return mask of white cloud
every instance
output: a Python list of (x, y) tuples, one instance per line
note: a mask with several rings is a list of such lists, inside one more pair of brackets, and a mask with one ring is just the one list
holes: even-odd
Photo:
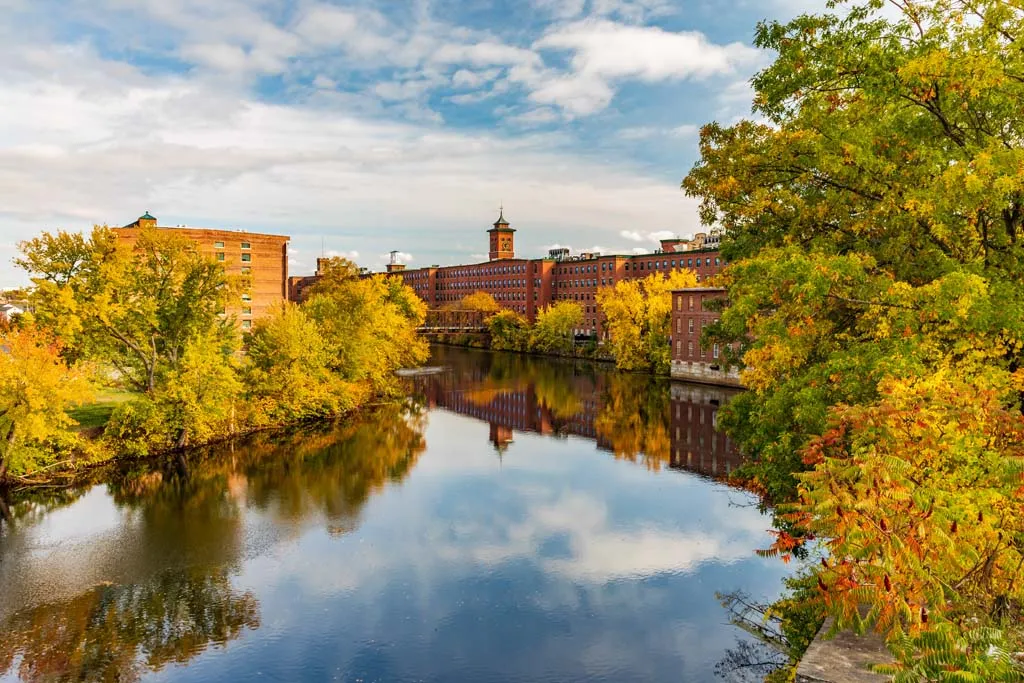
[(561, 116), (553, 109), (546, 107), (540, 107), (509, 117), (508, 120), (513, 123), (524, 126), (535, 126), (553, 122), (560, 120)]
[(646, 240), (640, 233), (636, 231), (631, 231), (623, 230), (618, 233), (622, 237), (629, 240), (639, 242)]
[(338, 7), (329, 5), (318, 4), (309, 8), (295, 27), (296, 33), (315, 45), (338, 45), (349, 39), (356, 31), (359, 22), (355, 13)]
[(337, 87), (337, 82), (330, 78), (322, 74), (318, 74), (314, 79), (312, 83), (314, 87), (322, 89), (331, 90)]
[(534, 44), (539, 49), (567, 50), (574, 52), (571, 62), (575, 73), (610, 79), (633, 77), (646, 81), (689, 78), (702, 78), (712, 75), (733, 73), (737, 67), (755, 62), (761, 56), (758, 51), (741, 43), (732, 43), (724, 46), (711, 43), (703, 34), (695, 31), (674, 33), (652, 26), (629, 26), (605, 20), (586, 20), (553, 30)]
[(651, 126), (639, 126), (622, 128), (616, 131), (616, 136), (625, 140), (642, 140), (654, 138), (688, 138), (694, 136), (699, 133), (699, 127), (691, 124), (685, 124), (683, 125), (667, 128)]
[(452, 86), (458, 88), (477, 88), (495, 79), (501, 73), (499, 69), (490, 69), (482, 71), (477, 71), (466, 69), (460, 69), (452, 75)]
[(459, 44), (449, 43), (441, 46), (430, 57), (431, 61), (443, 64), (467, 64), (476, 67), (482, 67), (496, 65), (530, 65), (539, 64), (539, 56), (533, 51), (508, 45), (494, 41), (485, 41), (473, 44)]
[(324, 253), (325, 256), (333, 258), (338, 257), (347, 259), (351, 261), (357, 262), (360, 256), (359, 252), (355, 250), (345, 251), (340, 251), (331, 249), (333, 250), (326, 250)]

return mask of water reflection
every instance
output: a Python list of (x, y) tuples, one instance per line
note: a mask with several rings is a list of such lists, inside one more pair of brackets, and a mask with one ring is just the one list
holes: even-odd
[(0, 671), (15, 670), (22, 681), (136, 681), (147, 671), (159, 671), (169, 663), (185, 663), (211, 645), (224, 645), (239, 635), (243, 628), (259, 628), (258, 603), (252, 592), (240, 593), (232, 588), (229, 578), (222, 569), (209, 572), (163, 571), (147, 583), (117, 586), (100, 585), (67, 601), (42, 605), (16, 613), (4, 623), (4, 636), (0, 641)]
[(718, 409), (737, 393), (735, 389), (680, 383), (646, 375), (611, 372), (606, 366), (585, 362), (556, 361), (512, 354), (495, 354), (436, 346), (432, 362), (448, 367), (451, 371), (416, 378), (416, 388), (429, 407), (438, 407), (488, 422), (490, 442), (499, 454), (505, 453), (515, 431), (535, 432), (547, 436), (579, 436), (596, 440), (597, 448), (656, 471), (666, 467), (690, 471), (716, 478), (727, 477), (741, 462), (740, 454), (725, 434), (716, 430)]
[(726, 623), (714, 592), (739, 588), (760, 599), (774, 598), (782, 570), (751, 552), (765, 543), (767, 522), (754, 508), (734, 505), (744, 495), (703, 477), (664, 471), (673, 468), (721, 478), (738, 462), (734, 450), (714, 428), (716, 410), (729, 396), (713, 388), (666, 383), (637, 375), (619, 375), (595, 366), (441, 349), (433, 362), (451, 365), (450, 373), (415, 379), (414, 399), (350, 422), (269, 435), (147, 465), (138, 463), (97, 473), (97, 485), (14, 501), (0, 535), (0, 680), (280, 680), (533, 682), (715, 680), (715, 663), (749, 637)]

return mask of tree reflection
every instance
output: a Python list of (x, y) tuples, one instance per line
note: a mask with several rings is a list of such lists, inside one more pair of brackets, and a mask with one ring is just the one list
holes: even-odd
[(595, 420), (595, 426), (600, 439), (608, 445), (616, 457), (645, 465), (647, 469), (656, 471), (669, 464), (672, 446), (669, 427), (670, 417), (670, 397), (668, 382), (649, 376), (619, 373), (608, 373), (601, 397), (601, 408)]
[[(217, 533), (217, 526), (231, 525), (245, 505), (268, 511), (280, 521), (298, 522), (322, 514), (334, 529), (352, 529), (367, 500), (389, 482), (400, 482), (412, 469), (426, 445), (423, 437), (424, 415), (418, 404), (391, 404), (343, 422), (313, 425), (298, 430), (261, 434), (245, 440), (193, 453), (185, 460), (169, 457), (161, 470), (126, 474), (109, 485), (117, 503), (140, 510), (155, 531), (169, 520), (178, 528), (182, 519), (197, 523), (196, 533)], [(198, 539), (192, 539), (188, 545), (194, 547)]]
[[(133, 681), (170, 663), (185, 663), (211, 645), (224, 645), (245, 630), (259, 628), (259, 605), (254, 595), (233, 589), (229, 576), (242, 562), (247, 542), (244, 509), (253, 507), (271, 516), (286, 533), (309, 521), (323, 523), (332, 534), (354, 530), (365, 503), (388, 483), (404, 480), (425, 448), (423, 414), (416, 405), (388, 405), (349, 421), (309, 427), (285, 433), (270, 433), (181, 456), (175, 454), (148, 466), (138, 462), (105, 472), (107, 490), (124, 515), (114, 536), (99, 538), (88, 552), (54, 552), (43, 558), (33, 555), (32, 521), (79, 496), (88, 488), (48, 501), (38, 498), (14, 504), (10, 515), (18, 517), (3, 558), (17, 563), (19, 574), (0, 577), (0, 587), (13, 603), (0, 640), (0, 671), (14, 671), (25, 681)], [(48, 604), (29, 604), (40, 594), (47, 595)], [(91, 587), (97, 576), (114, 582)]]
[(172, 571), (159, 574), (151, 581), (141, 585), (99, 586), (68, 601), (48, 604), (15, 613), (3, 626), (4, 637), (0, 641), (0, 670), (11, 674), (13, 667), (21, 680), (29, 681), (134, 681), (147, 671), (157, 671), (170, 663), (185, 663), (212, 645), (223, 646), (240, 635), (243, 629), (259, 628), (258, 602), (250, 592), (241, 593), (233, 588), (225, 571), (203, 572)]

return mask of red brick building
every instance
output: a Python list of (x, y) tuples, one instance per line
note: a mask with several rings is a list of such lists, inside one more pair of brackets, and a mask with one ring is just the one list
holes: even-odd
[(609, 255), (586, 253), (571, 256), (568, 249), (552, 249), (546, 258), (527, 259), (515, 257), (514, 241), (515, 231), (505, 219), (503, 213), (488, 231), (490, 260), (481, 263), (408, 269), (388, 266), (388, 274), (402, 279), (433, 309), (458, 301), (476, 291), (488, 292), (504, 308), (518, 312), (532, 322), (540, 309), (559, 301), (574, 301), (583, 308), (584, 324), (576, 333), (605, 337), (603, 318), (596, 299), (598, 289), (626, 279), (641, 279), (651, 274), (687, 269), (695, 271), (700, 282), (718, 273), (723, 266), (718, 251), (719, 233), (698, 233), (693, 240), (677, 239), (662, 240), (660, 249), (651, 254)]
[(725, 298), (726, 290), (722, 288), (699, 287), (676, 290), (672, 293), (673, 300), (671, 326), (671, 338), (672, 350), (671, 373), (674, 378), (718, 384), (739, 385), (738, 369), (727, 366), (724, 362), (722, 348), (716, 343), (702, 344), (702, 334), (706, 327), (719, 320), (720, 312), (708, 304)]
[(243, 231), (182, 227), (157, 226), (157, 219), (147, 212), (133, 223), (113, 230), (120, 240), (130, 245), (134, 244), (143, 230), (151, 228), (170, 230), (196, 243), (200, 252), (222, 263), (228, 274), (250, 276), (250, 287), (241, 294), (238, 301), (227, 307), (227, 314), (235, 316), (241, 329), (250, 330), (253, 321), (288, 298), (288, 236), (270, 235)]

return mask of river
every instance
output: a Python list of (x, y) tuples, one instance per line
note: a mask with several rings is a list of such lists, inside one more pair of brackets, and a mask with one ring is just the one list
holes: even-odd
[(743, 681), (742, 669), (728, 673), (759, 647), (744, 631), (732, 625), (716, 594), (740, 591), (758, 601), (776, 598), (788, 568), (753, 552), (769, 544), (770, 519), (759, 512), (752, 497), (720, 482), (740, 461), (726, 437), (715, 431), (716, 412), (732, 395), (725, 390), (613, 372), (593, 365), (438, 347), (430, 363), (447, 369), (409, 380), (409, 399), (342, 423), (255, 437), (154, 463), (123, 465), (97, 473), (97, 483), (13, 500), (0, 532), (0, 681), (187, 681), (506, 682)]

